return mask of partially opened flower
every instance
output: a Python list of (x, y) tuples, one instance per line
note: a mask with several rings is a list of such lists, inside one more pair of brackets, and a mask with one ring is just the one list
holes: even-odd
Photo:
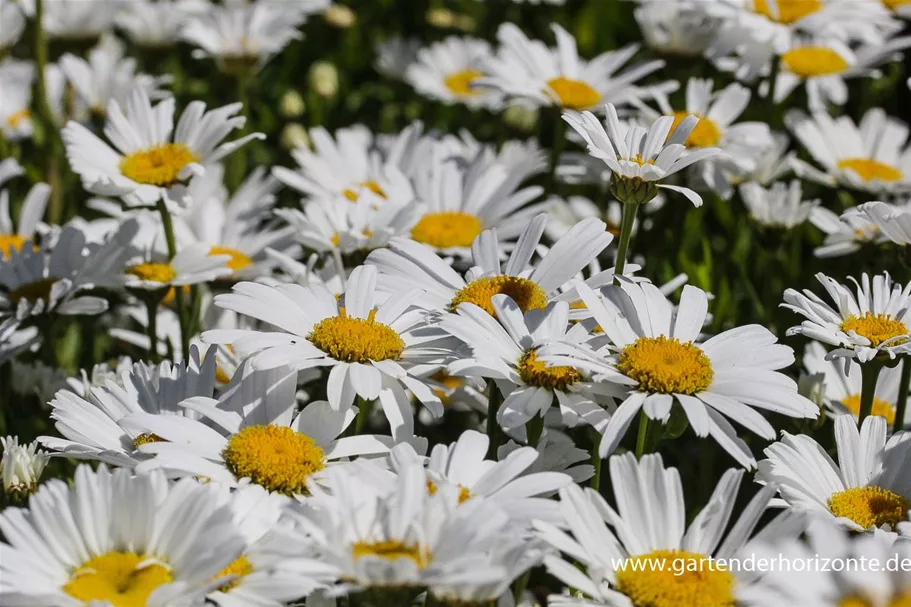
[(877, 224), (869, 219), (864, 213), (851, 212), (857, 208), (848, 211), (840, 216), (834, 212), (822, 206), (816, 206), (810, 214), (810, 222), (817, 228), (826, 234), (822, 245), (814, 250), (814, 255), (823, 258), (849, 255), (866, 246), (880, 246), (888, 241)]
[(0, 439), (0, 446), (2, 446), (2, 458), (0, 458), (0, 481), (2, 481), (2, 490), (8, 499), (8, 503), (22, 503), (38, 489), (39, 481), (50, 456), (44, 451), (38, 449), (38, 442), (19, 445), (18, 437), (8, 436)]
[(19, 213), (18, 226), (14, 225), (10, 213), (9, 193), (5, 189), (0, 192), (0, 259), (8, 259), (13, 251), (19, 251), (26, 247), (34, 247), (36, 232), (43, 218), (51, 190), (50, 186), (44, 183), (39, 183), (32, 186), (21, 205)]
[(911, 245), (911, 205), (895, 205), (878, 201), (872, 201), (861, 205), (855, 209), (848, 211), (845, 218), (857, 218), (872, 223), (885, 239), (902, 246)]
[(787, 185), (783, 182), (777, 182), (767, 189), (754, 182), (742, 184), (739, 188), (741, 197), (751, 216), (759, 225), (785, 229), (790, 229), (798, 226), (806, 222), (819, 205), (819, 200), (803, 201), (801, 184), (799, 180), (793, 180)]

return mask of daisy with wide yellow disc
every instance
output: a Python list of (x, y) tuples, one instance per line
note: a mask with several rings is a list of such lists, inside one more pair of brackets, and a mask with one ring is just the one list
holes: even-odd
[(462, 37), (450, 36), (443, 40), (418, 50), (416, 58), (408, 67), (405, 73), (405, 80), (414, 87), (416, 91), (427, 97), (449, 104), (462, 103), (472, 108), (501, 109), (501, 97), (497, 92), (487, 88), (480, 88), (475, 85), (485, 74), (481, 68), (482, 62), (494, 52), (485, 40)]
[(619, 604), (615, 593), (622, 594), (631, 607), (734, 607), (738, 600), (738, 583), (734, 573), (713, 559), (727, 559), (741, 551), (774, 495), (774, 488), (763, 488), (742, 511), (735, 523), (729, 523), (744, 471), (731, 469), (725, 472), (708, 502), (686, 528), (687, 513), (680, 476), (676, 468), (665, 468), (660, 454), (646, 455), (639, 461), (630, 453), (610, 458), (610, 476), (616, 503), (612, 508), (597, 491), (572, 485), (560, 491), (561, 509), (568, 524), (568, 531), (547, 523), (536, 524), (539, 536), (583, 567), (581, 572), (570, 562), (554, 554), (545, 558), (545, 564), (551, 574), (591, 599), (607, 605)]
[(782, 433), (782, 439), (765, 450), (767, 459), (760, 462), (757, 480), (777, 487), (784, 502), (793, 510), (827, 518), (848, 530), (861, 532), (879, 529), (898, 532), (904, 535), (911, 533), (911, 475), (906, 464), (911, 454), (911, 444), (905, 433), (898, 433), (887, 439), (887, 423), (884, 417), (874, 415), (865, 419), (859, 430), (853, 416), (843, 415), (835, 418), (835, 440), (837, 448), (837, 462), (828, 457), (822, 447), (811, 436)]
[[(18, 225), (14, 224), (10, 212), (10, 204), (9, 193), (6, 189), (0, 190), (0, 260), (9, 258), (15, 252), (21, 251), (25, 248), (36, 249), (36, 235), (39, 225), (43, 218), (51, 190), (50, 186), (44, 183), (38, 183), (32, 186), (19, 207), (19, 216)], [(0, 162), (0, 187), (8, 179), (22, 174), (24, 170), (13, 157)]]

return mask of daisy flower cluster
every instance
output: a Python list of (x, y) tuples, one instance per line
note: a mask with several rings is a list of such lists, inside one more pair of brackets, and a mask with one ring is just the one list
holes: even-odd
[(474, 2), (283, 0), (0, 0), (0, 606), (67, 607), (908, 607), (911, 603), (911, 134), (907, 122), (911, 4), (903, 0), (478, 0)]

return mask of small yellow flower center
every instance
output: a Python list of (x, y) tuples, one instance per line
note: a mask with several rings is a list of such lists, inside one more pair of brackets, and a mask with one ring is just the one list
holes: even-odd
[(886, 525), (892, 529), (896, 527), (898, 523), (908, 520), (910, 502), (901, 496), (889, 490), (874, 486), (852, 488), (833, 494), (828, 501), (828, 507), (834, 516), (848, 519), (865, 529)]
[[(695, 127), (688, 137), (685, 143), (686, 147), (711, 147), (717, 145), (720, 141), (722, 137), (722, 131), (716, 123), (707, 117), (697, 115), (698, 121)], [(684, 111), (675, 111), (673, 115), (674, 120), (668, 138), (669, 138), (686, 117), (694, 114)]]
[(463, 387), (466, 383), (464, 378), (447, 374), (445, 371), (441, 370), (432, 375), (430, 379), (440, 384), (440, 387), (433, 388), (433, 392), (439, 397), (445, 406), (451, 404), (451, 398), (449, 393)]
[[(364, 188), (368, 189), (382, 198), (386, 198), (385, 192), (377, 182), (372, 180), (369, 180), (356, 185), (360, 188)], [(356, 202), (359, 197), (358, 191), (351, 188), (346, 188), (343, 192), (344, 197), (352, 202)]]
[(211, 247), (209, 251), (209, 256), (222, 255), (227, 255), (231, 257), (225, 264), (233, 271), (237, 271), (245, 268), (253, 264), (253, 260), (246, 254), (236, 249), (228, 247), (216, 245)]
[(134, 450), (138, 450), (142, 445), (159, 442), (165, 442), (165, 440), (159, 436), (153, 433), (142, 433), (135, 437), (133, 441)]
[(842, 73), (850, 67), (843, 57), (829, 47), (803, 47), (788, 51), (781, 56), (781, 60), (786, 69), (792, 73), (804, 79), (808, 78)]
[[(21, 251), (25, 245), (31, 243), (31, 240), (25, 237), (15, 234), (0, 234), (0, 259), (10, 257), (13, 251)], [(32, 245), (36, 250), (38, 249)]]
[(634, 607), (733, 607), (735, 603), (733, 589), (735, 580), (731, 573), (700, 554), (671, 550), (659, 550), (650, 553), (629, 558), (617, 573), (616, 589), (630, 599)]
[(639, 390), (651, 393), (672, 393), (692, 395), (707, 389), (711, 385), (714, 375), (710, 359), (699, 347), (690, 342), (682, 342), (675, 338), (660, 337), (640, 337), (631, 345), (625, 347), (620, 355), (617, 367), (621, 372), (639, 382)]
[(476, 95), (481, 91), (471, 87), (472, 82), (483, 76), (482, 72), (476, 69), (467, 69), (452, 73), (445, 78), (444, 83), (451, 93), (458, 97), (468, 97)]
[[(821, 0), (754, 0), (754, 8), (755, 12), (761, 14), (774, 21), (785, 24), (791, 24), (821, 9), (823, 4)], [(773, 13), (770, 4), (777, 5), (777, 15)]]
[(7, 116), (7, 124), (9, 127), (14, 129), (19, 127), (21, 124), (23, 122), (31, 117), (31, 113), (27, 108), (23, 108)]
[(406, 544), (397, 540), (385, 540), (374, 542), (355, 542), (352, 547), (354, 560), (369, 556), (393, 561), (401, 559), (409, 559), (418, 565), (422, 569), (430, 563), (430, 553), (428, 549), (415, 544)]
[(231, 438), (223, 453), (223, 458), (228, 469), (238, 478), (248, 478), (272, 492), (287, 494), (306, 494), (308, 478), (325, 467), (324, 452), (310, 437), (285, 426), (267, 425), (257, 425), (245, 427)]
[(584, 81), (574, 80), (562, 76), (548, 81), (548, 86), (560, 105), (565, 108), (581, 110), (589, 108), (598, 104), (601, 100), (601, 94), (590, 85)]
[[(872, 410), (872, 415), (884, 417), (891, 428), (894, 423), (896, 412), (893, 406), (886, 401), (875, 397)], [(857, 416), (859, 416), (860, 410), (861, 394), (855, 394), (844, 398), (841, 402), (847, 409)]]
[(93, 601), (109, 604), (115, 607), (146, 607), (148, 598), (155, 589), (172, 581), (172, 575), (167, 567), (147, 557), (128, 552), (110, 552), (103, 555), (92, 558), (74, 571), (70, 580), (63, 588), (63, 592), (76, 599), (87, 603)]
[(7, 297), (11, 303), (17, 304), (23, 299), (32, 303), (36, 303), (40, 300), (49, 300), (53, 285), (59, 280), (55, 277), (48, 277), (42, 279), (21, 285), (8, 293)]
[(852, 315), (843, 320), (840, 329), (846, 333), (852, 331), (869, 340), (874, 348), (885, 342), (894, 339), (890, 344), (895, 345), (903, 343), (908, 339), (895, 339), (901, 336), (907, 335), (909, 331), (905, 324), (888, 314), (875, 314), (868, 312), (861, 316)]
[(213, 579), (217, 579), (229, 576), (237, 576), (218, 587), (218, 591), (227, 592), (239, 585), (243, 577), (252, 573), (253, 567), (249, 560), (243, 554), (216, 575)]
[(482, 232), (483, 226), (480, 220), (474, 215), (458, 211), (447, 211), (424, 215), (412, 229), (411, 238), (416, 241), (438, 248), (463, 247), (470, 247), (475, 238)]
[[(640, 166), (642, 166), (645, 164), (654, 164), (654, 161), (650, 159), (644, 159), (641, 154), (636, 154), (636, 157), (630, 157), (630, 161), (634, 162)], [(617, 160), (624, 160), (622, 157), (618, 156)]]
[(531, 386), (553, 390), (565, 391), (569, 386), (583, 379), (581, 372), (570, 366), (553, 366), (549, 367), (539, 360), (535, 348), (525, 352), (519, 360), (518, 371), (522, 381)]
[(180, 172), (189, 164), (195, 162), (198, 158), (186, 145), (179, 143), (167, 143), (136, 152), (124, 157), (120, 163), (120, 169), (123, 175), (139, 183), (165, 187), (169, 187), (178, 181)]
[(501, 275), (490, 277), (481, 278), (471, 282), (456, 293), (450, 304), (450, 310), (455, 311), (460, 303), (472, 303), (480, 307), (492, 315), (495, 314), (491, 299), (494, 295), (501, 294), (507, 295), (512, 298), (522, 311), (526, 312), (532, 309), (544, 309), (547, 304), (547, 297), (545, 292), (537, 283), (525, 278), (514, 276)]
[(397, 332), (387, 325), (374, 321), (375, 311), (371, 312), (367, 319), (348, 317), (343, 308), (340, 316), (327, 317), (315, 325), (307, 339), (317, 347), (338, 361), (365, 363), (370, 361), (395, 360), (399, 358), (407, 345)]
[[(473, 495), (469, 489), (461, 485), (458, 485), (459, 489), (458, 503), (463, 503), (471, 498)], [(431, 480), (427, 480), (427, 488), (429, 495), (433, 496), (437, 493), (438, 489), (437, 485)]]
[(895, 11), (907, 4), (911, 3), (911, 0), (882, 0), (884, 5), (891, 10)]
[(850, 170), (857, 174), (863, 181), (879, 181), (892, 182), (901, 180), (903, 176), (902, 172), (898, 169), (890, 165), (872, 159), (864, 158), (851, 158), (839, 161), (837, 165), (839, 169)]
[(125, 273), (136, 277), (144, 281), (155, 282), (164, 284), (168, 283), (176, 277), (176, 272), (169, 264), (163, 263), (158, 263), (148, 262), (134, 265), (127, 268)]
[(877, 607), (880, 605), (885, 605), (885, 607), (911, 607), (911, 594), (906, 593), (895, 597), (887, 604), (877, 603), (871, 602), (864, 598), (856, 596), (850, 596), (840, 600), (837, 607)]

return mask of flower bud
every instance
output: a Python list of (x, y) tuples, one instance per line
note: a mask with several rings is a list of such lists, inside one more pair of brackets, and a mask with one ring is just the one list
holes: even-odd
[(22, 504), (37, 490), (40, 479), (49, 457), (45, 451), (38, 449), (38, 442), (20, 446), (17, 437), (9, 436), (0, 439), (3, 451), (0, 461), (0, 474), (7, 503), (14, 504)]

